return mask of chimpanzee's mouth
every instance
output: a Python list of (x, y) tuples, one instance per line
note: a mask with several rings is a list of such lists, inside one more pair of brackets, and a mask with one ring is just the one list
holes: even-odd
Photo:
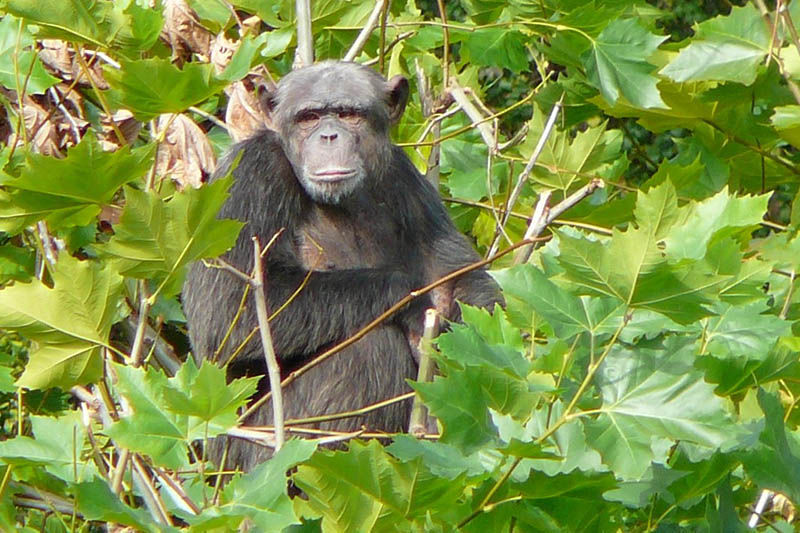
[(333, 168), (318, 172), (313, 174), (315, 181), (321, 182), (332, 182), (343, 181), (353, 177), (356, 173), (355, 169), (341, 168)]

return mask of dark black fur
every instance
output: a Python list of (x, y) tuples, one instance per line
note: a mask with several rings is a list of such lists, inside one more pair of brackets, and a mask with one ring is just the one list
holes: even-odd
[[(250, 272), (253, 262), (251, 237), (256, 234), (264, 244), (279, 230), (286, 229), (265, 257), (269, 305), (274, 311), (297, 289), (313, 266), (307, 286), (270, 324), (283, 375), (305, 363), (320, 350), (348, 337), (412, 290), (479, 259), (467, 240), (454, 228), (435, 189), (420, 175), (400, 148), (388, 145), (379, 169), (370, 171), (358, 189), (330, 205), (312, 200), (300, 184), (285, 153), (286, 139), (269, 130), (235, 146), (215, 175), (225, 175), (237, 153), (241, 155), (230, 197), (219, 216), (247, 221), (235, 247), (224, 258), (241, 271)], [(422, 308), (431, 304), (425, 297), (348, 348), (319, 365), (284, 390), (285, 417), (289, 419), (353, 410), (409, 391), (404, 379), (416, 377), (416, 365), (408, 343), (409, 334), (420, 332)], [(183, 295), (196, 360), (212, 356), (222, 340), (239, 305), (244, 283), (229, 273), (195, 264), (189, 274)], [(403, 431), (408, 424), (409, 408), (408, 402), (396, 404), (364, 416), (320, 424), (320, 428), (347, 431), (365, 426), (370, 430)], [(475, 271), (459, 279), (447, 289), (455, 299), (487, 307), (500, 300), (495, 284), (484, 271)], [(231, 376), (264, 373), (263, 350), (257, 335), (229, 366)], [(272, 451), (235, 438), (231, 441), (228, 465), (248, 470), (269, 456)], [(224, 363), (256, 324), (254, 305), (250, 297), (245, 312), (219, 357)], [(372, 84), (387, 83), (373, 72), (353, 64), (326, 63), (316, 69), (345, 69), (349, 76), (365, 76)], [(388, 143), (388, 115), (366, 128), (378, 143)], [(270, 405), (265, 405), (246, 422), (250, 425), (272, 425)], [(308, 264), (309, 236), (324, 249), (320, 264)], [(436, 303), (451, 319), (458, 313), (447, 296)], [(291, 136), (291, 126), (285, 116), (277, 127)]]

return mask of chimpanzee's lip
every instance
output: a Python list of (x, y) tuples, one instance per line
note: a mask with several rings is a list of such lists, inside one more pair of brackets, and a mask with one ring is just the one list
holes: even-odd
[(329, 169), (315, 173), (314, 174), (314, 178), (319, 181), (323, 181), (332, 182), (345, 180), (354, 176), (356, 172), (352, 169), (342, 168), (336, 168), (334, 169)]

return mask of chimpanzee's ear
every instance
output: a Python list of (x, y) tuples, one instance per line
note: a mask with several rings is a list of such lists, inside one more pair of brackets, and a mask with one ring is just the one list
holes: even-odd
[(409, 84), (405, 77), (401, 75), (396, 75), (387, 81), (387, 88), (389, 100), (389, 106), (390, 122), (393, 124), (399, 121), (404, 111), (409, 95)]
[(257, 88), (257, 99), (259, 103), (261, 112), (265, 118), (267, 127), (271, 129), (275, 130), (275, 119), (274, 112), (276, 105), (276, 88), (274, 84), (260, 84)]

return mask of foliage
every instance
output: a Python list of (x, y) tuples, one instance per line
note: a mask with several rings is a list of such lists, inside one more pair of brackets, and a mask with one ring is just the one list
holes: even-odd
[[(604, 185), (553, 221), (528, 262), (506, 254), (493, 262), (492, 274), (504, 291), (507, 306), (490, 311), (463, 306), (463, 321), (439, 336), (433, 356), (439, 369), (432, 381), (410, 383), (440, 425), (437, 439), (398, 435), (390, 442), (353, 440), (343, 449), (317, 449), (316, 441), (295, 439), (253, 472), (222, 477), (202, 452), (211, 437), (245, 431), (238, 419), (257, 387), (254, 377), (226, 383), (225, 370), (187, 357), (179, 293), (187, 265), (225, 253), (242, 224), (215, 218), (231, 184), (229, 178), (198, 188), (223, 148), (264, 125), (252, 87), (290, 71), (296, 45), (294, 2), (191, 0), (187, 2), (3, 0), (0, 4), (0, 98), (6, 119), (0, 131), (0, 329), (0, 530), (93, 531), (102, 522), (147, 531), (554, 531), (743, 530), (762, 489), (800, 503), (800, 296), (796, 279), (800, 263), (800, 40), (800, 2), (761, 14), (762, 2), (719, 9), (616, 0), (448, 1), (448, 26), (441, 26), (436, 2), (394, 1), (355, 57), (391, 75), (404, 74), (417, 89), (394, 135), (423, 173), (441, 155), (439, 186), (454, 219), (484, 253), (521, 240), (540, 195), (548, 190), (552, 207), (596, 179)], [(370, 16), (374, 1), (313, 1), (313, 36), (318, 59), (344, 57)], [(765, 512), (757, 528), (791, 532), (791, 505)], [(462, 87), (475, 108), (457, 110), (447, 92)], [(522, 173), (541, 140), (544, 145), (529, 174)], [(561, 107), (554, 128), (545, 125), (555, 106)], [(525, 176), (518, 199), (510, 193)]]

